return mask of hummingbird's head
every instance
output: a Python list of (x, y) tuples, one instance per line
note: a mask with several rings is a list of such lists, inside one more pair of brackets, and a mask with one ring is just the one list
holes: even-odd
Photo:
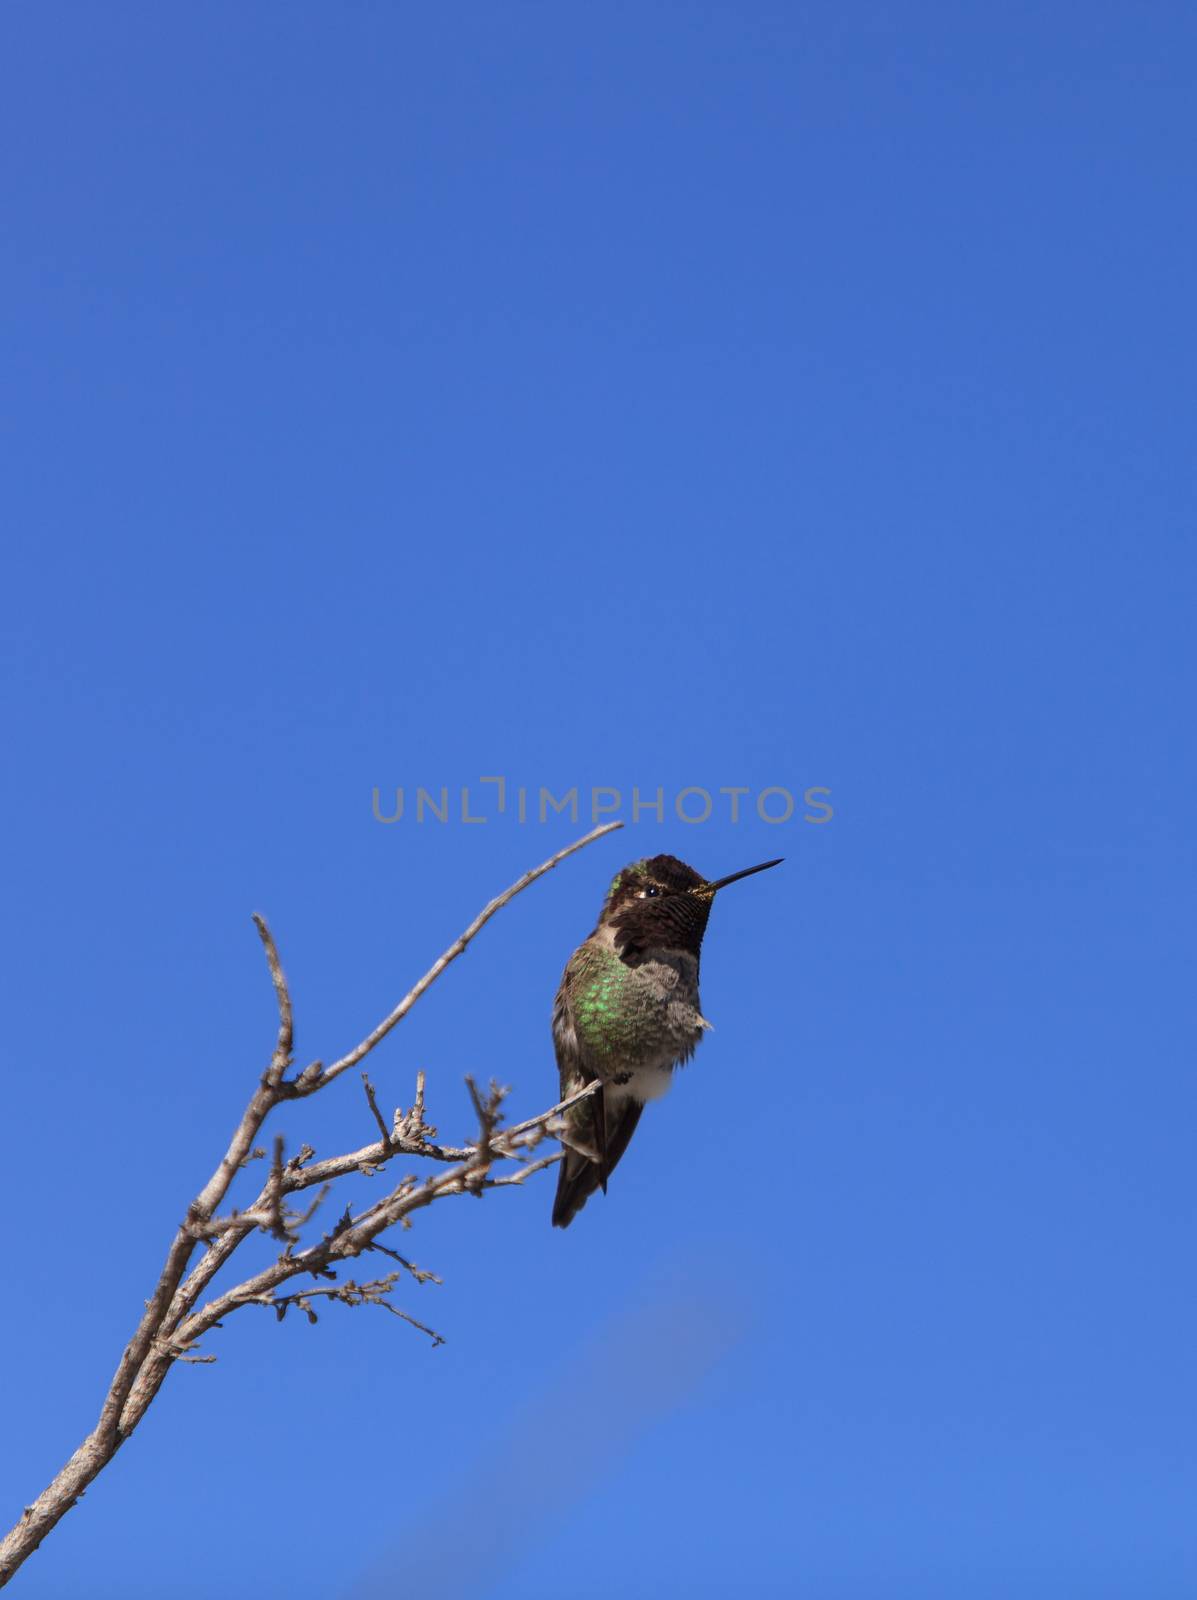
[(719, 889), (738, 879), (779, 864), (779, 858), (714, 881), (708, 880), (674, 856), (659, 855), (637, 861), (622, 869), (612, 880), (599, 919), (600, 928), (611, 927), (615, 949), (625, 957), (653, 949), (684, 950), (698, 956), (714, 896)]

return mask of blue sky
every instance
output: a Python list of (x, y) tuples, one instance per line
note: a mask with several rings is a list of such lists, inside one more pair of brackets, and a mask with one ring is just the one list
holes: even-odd
[[(716, 1026), (664, 1104), (652, 1107), (610, 1189), (564, 1235), (548, 1227), (552, 1183), (433, 1208), (404, 1244), (446, 1280), (404, 1296), (448, 1341), (436, 1351), (391, 1317), (331, 1307), (315, 1328), (242, 1311), (210, 1344), (217, 1365), (176, 1370), (139, 1433), (21, 1574), (30, 1597), (515, 1595), (1008, 1596), (1191, 1596), (1195, 1585), (1192, 816), (1195, 14), (1186, 6), (762, 4), (8, 6), (0, 26), (3, 617), (6, 1303), (0, 1501), (7, 1526), (87, 1430), (183, 1206), (209, 1172), (271, 1047), (275, 1015), (249, 912), (269, 915), (294, 988), (299, 1057), (332, 1057), (360, 1038), (493, 893), (584, 829), (589, 820), (376, 823), (371, 791), (479, 784), (631, 789), (829, 789), (831, 821), (647, 817), (573, 859), (506, 910), (373, 1058), (383, 1103), (407, 1102), (419, 1066), (444, 1136), (469, 1133), (464, 1072), (507, 1081), (519, 1116), (556, 1097), (548, 1012), (561, 969), (618, 865), (663, 848), (716, 875), (780, 853), (786, 865), (721, 896), (704, 949), (703, 1005)], [(277, 1125), (329, 1155), (371, 1135), (358, 1085), (345, 1080)]]

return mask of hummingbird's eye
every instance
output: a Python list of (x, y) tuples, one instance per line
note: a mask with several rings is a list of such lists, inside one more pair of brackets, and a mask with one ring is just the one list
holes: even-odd
[(641, 897), (655, 897), (660, 894), (660, 890), (655, 885), (650, 885), (641, 890)]

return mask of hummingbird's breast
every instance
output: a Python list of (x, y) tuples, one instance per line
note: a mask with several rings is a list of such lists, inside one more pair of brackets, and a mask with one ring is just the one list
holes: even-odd
[(570, 965), (559, 1004), (553, 1020), (559, 1058), (575, 1054), (588, 1075), (601, 1077), (609, 1101), (630, 1098), (642, 1103), (660, 1097), (670, 1086), (674, 1068), (691, 1056), (706, 1026), (699, 1008), (698, 958), (687, 951), (650, 950), (640, 953), (631, 964), (619, 958), (610, 946), (596, 940), (581, 947)]

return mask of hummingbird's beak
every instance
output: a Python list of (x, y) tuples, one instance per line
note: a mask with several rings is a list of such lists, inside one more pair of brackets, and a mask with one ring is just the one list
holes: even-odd
[(779, 864), (785, 858), (777, 858), (734, 873), (715, 881), (705, 883), (692, 892), (701, 895), (712, 895), (720, 889), (734, 882), (764, 870), (774, 867)]

